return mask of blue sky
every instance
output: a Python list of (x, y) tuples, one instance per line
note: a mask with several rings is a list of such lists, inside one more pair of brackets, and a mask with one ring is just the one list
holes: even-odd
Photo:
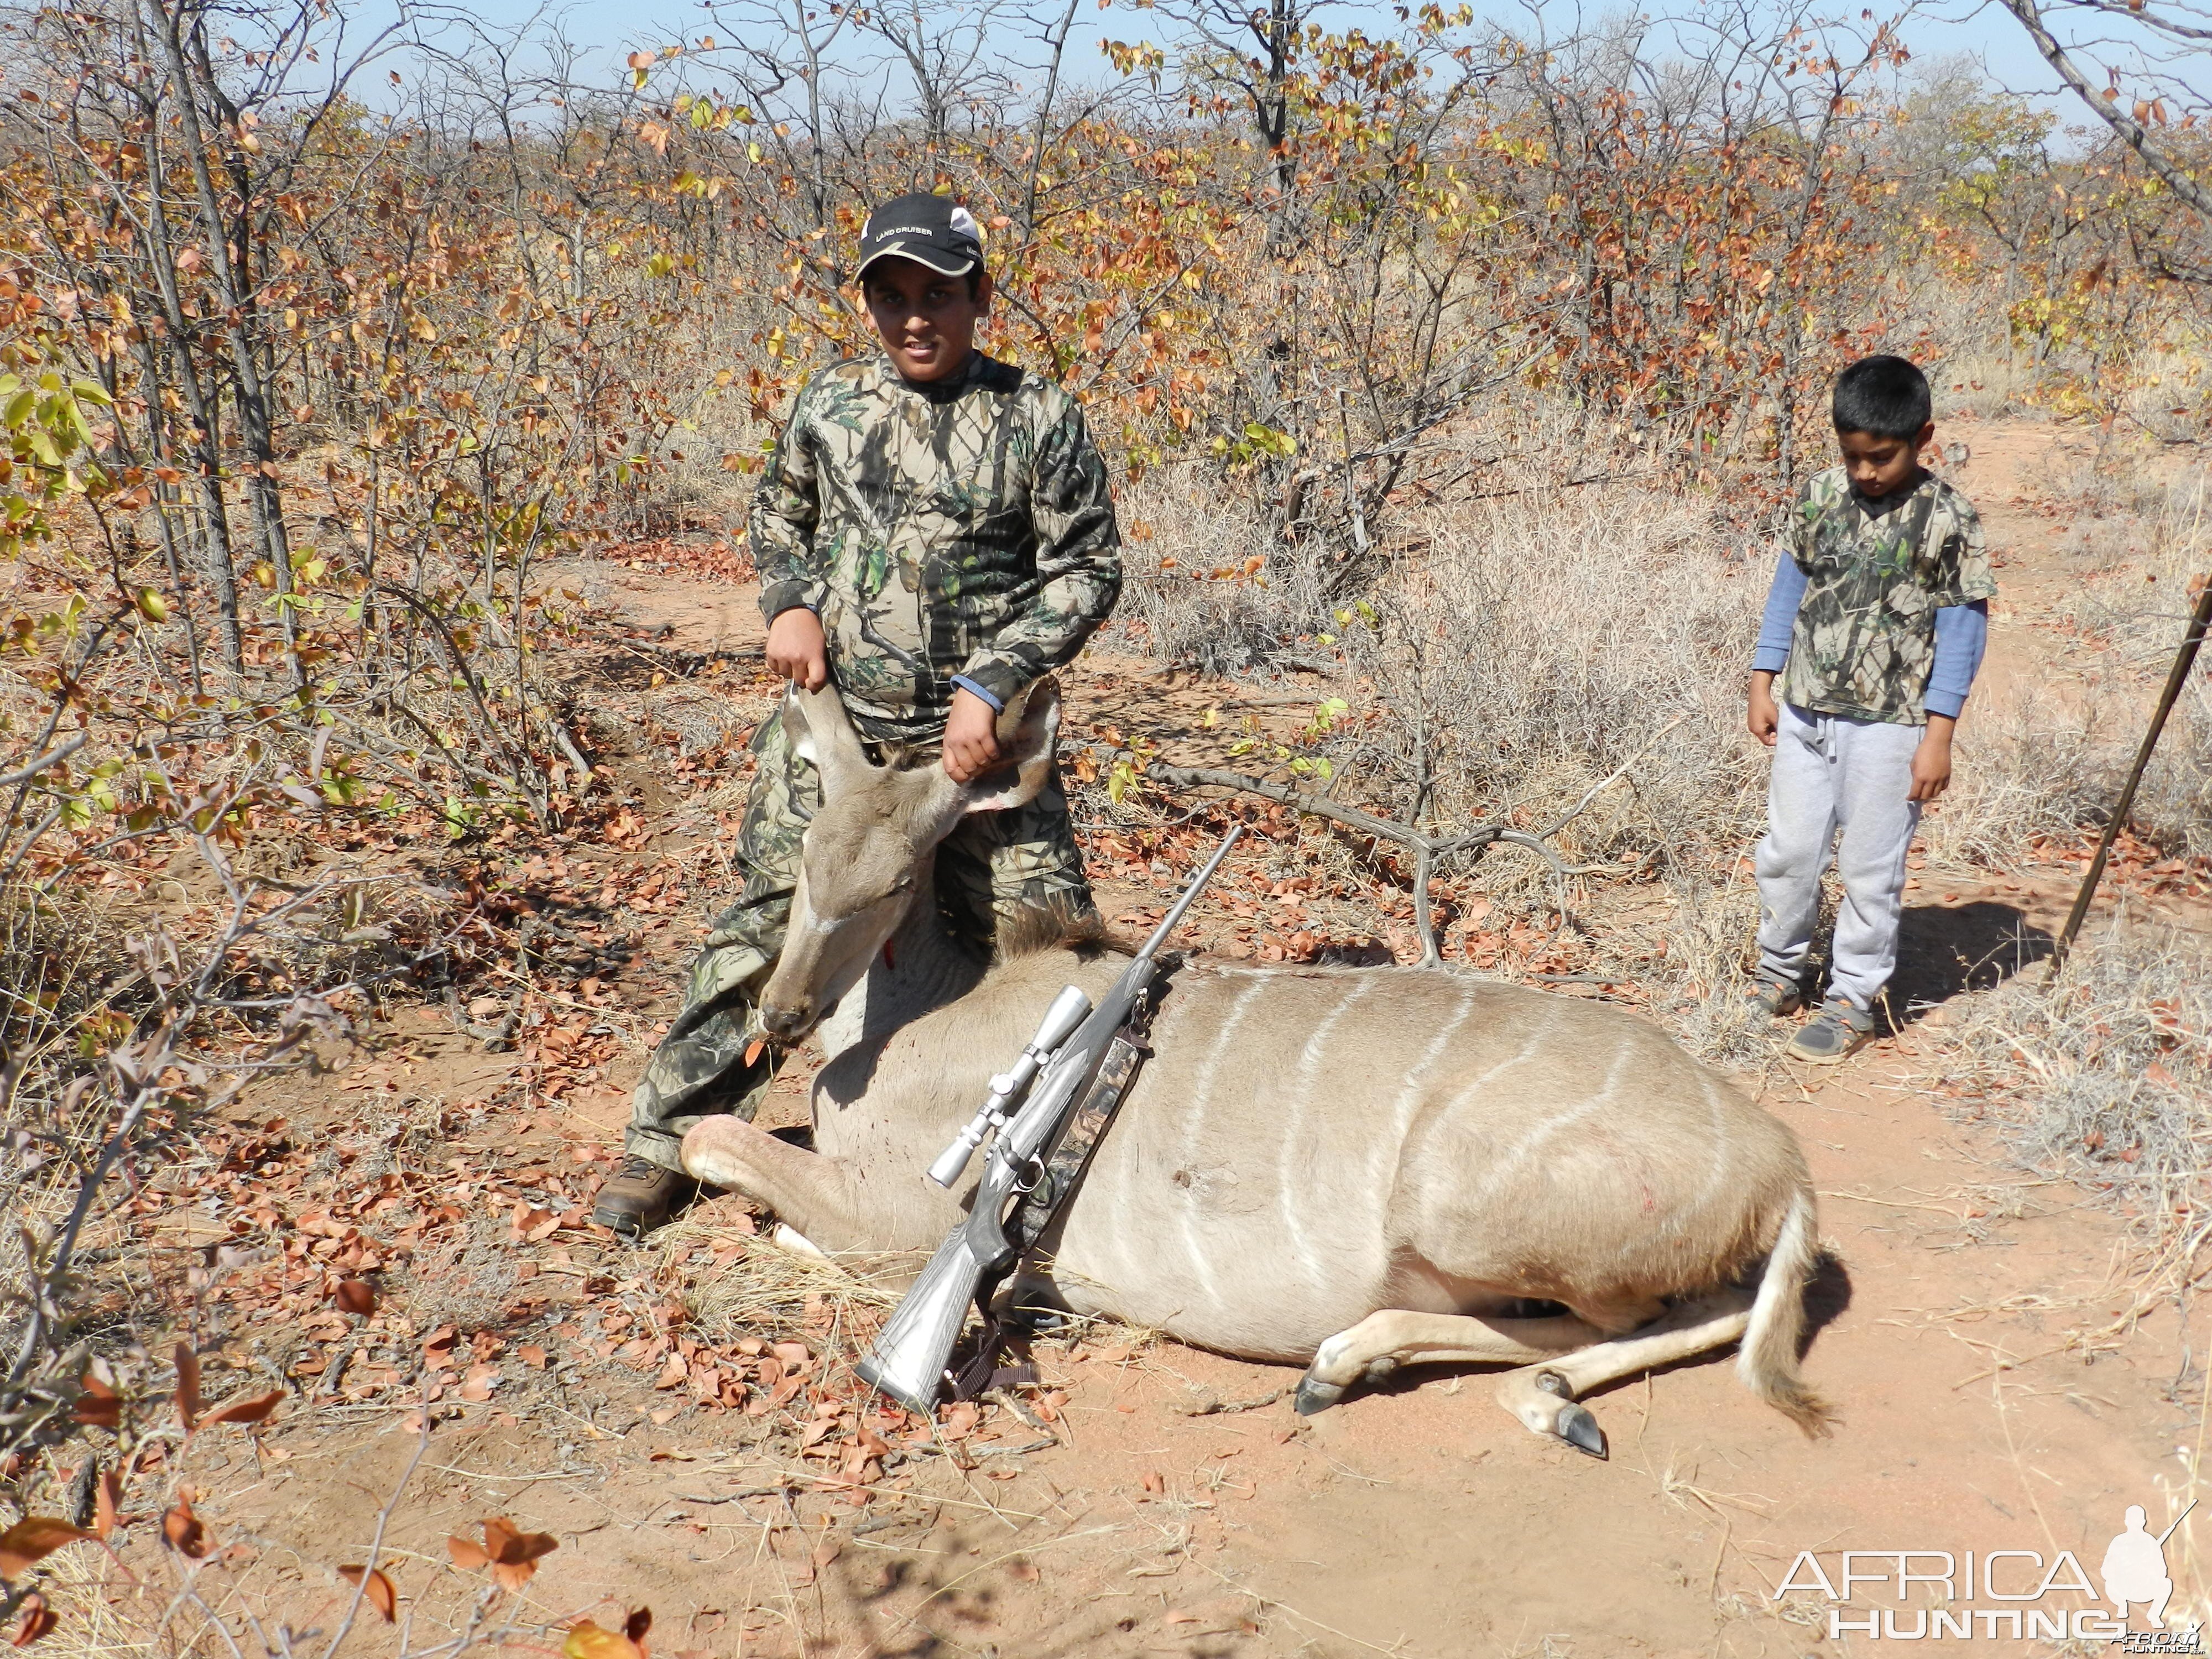
[[(468, 0), (467, 11), (493, 28), (519, 25), (539, 11), (558, 13), (568, 34), (611, 79), (619, 73), (622, 57), (632, 48), (714, 33), (725, 46), (732, 39), (727, 16), (719, 24), (708, 17), (704, 6), (672, 0)], [(1932, 0), (1926, 9), (1907, 20), (1902, 33), (1916, 59), (1924, 62), (1965, 56), (1979, 63), (1991, 81), (2017, 93), (2055, 96), (2061, 90), (2012, 17), (1991, 0)], [(1104, 39), (1159, 38), (1164, 19), (1117, 5), (1104, 12), (1085, 7), (1068, 56), (1069, 66), (1078, 82), (1105, 79), (1109, 71), (1099, 47)], [(1392, 25), (1387, 6), (1344, 0), (1320, 14), (1334, 27), (1362, 24), (1378, 33)], [(1475, 0), (1477, 13), (1525, 26), (1527, 10), (1509, 0)], [(2071, 124), (2080, 112), (2060, 106), (2063, 118)], [(1565, 20), (1572, 8), (1558, 4), (1555, 14)]]
[[(614, 85), (623, 76), (623, 58), (639, 46), (695, 44), (709, 33), (728, 52), (749, 33), (738, 19), (788, 6), (795, 0), (725, 0), (718, 16), (701, 0), (410, 0), (422, 22), (465, 17), (498, 33), (552, 17), (581, 54), (574, 75), (586, 84)], [(1993, 0), (1926, 0), (1901, 26), (1917, 71), (1972, 61), (1990, 84), (2031, 97), (2057, 114), (2062, 130), (2085, 134), (2095, 121), (2043, 63), (2012, 15)], [(1110, 38), (1171, 42), (1172, 21), (1121, 0), (1103, 8), (1084, 0), (1061, 74), (1063, 86), (1103, 86), (1115, 79), (1101, 45)], [(1490, 18), (1526, 37), (1538, 27), (1554, 40), (1625, 10), (1618, 0), (1471, 0), (1479, 18)], [(831, 55), (842, 74), (838, 92), (882, 85), (888, 107), (906, 108), (908, 76), (880, 38), (849, 27)], [(1036, 63), (1036, 28), (1017, 13), (1060, 13), (1060, 0), (997, 0), (1009, 22), (996, 23), (990, 41), (1001, 64)], [(1331, 0), (1316, 15), (1330, 28), (1364, 27), (1371, 33), (1393, 33), (1398, 27), (1389, 0)], [(397, 0), (336, 0), (354, 40), (392, 18)], [(1759, 6), (1764, 0), (1659, 0), (1652, 12), (1693, 21), (1699, 3), (1711, 3), (1720, 14)], [(356, 85), (372, 104), (384, 104), (386, 63)], [(1827, 0), (1827, 8), (1854, 19), (1866, 0)], [(735, 91), (709, 69), (690, 83)], [(1874, 15), (1892, 15), (1899, 0), (1874, 0)], [(875, 7), (905, 7), (912, 0), (864, 0)], [(948, 0), (920, 0), (926, 11), (938, 11)], [(535, 53), (526, 53), (517, 69), (535, 69)], [(2100, 53), (2083, 53), (2094, 76)], [(830, 0), (805, 0), (809, 9), (825, 8)]]

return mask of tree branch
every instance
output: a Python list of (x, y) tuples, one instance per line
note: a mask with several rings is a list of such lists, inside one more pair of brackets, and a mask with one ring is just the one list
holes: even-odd
[(2212, 197), (2195, 179), (2152, 143), (2149, 131), (2119, 106), (2118, 99), (2108, 99), (2096, 90), (2074, 62), (2067, 48), (2056, 39), (2044, 21), (2039, 0), (2002, 0), (2026, 31), (2039, 52), (2080, 99), (2106, 123), (2183, 202), (2208, 220), (2212, 220)]

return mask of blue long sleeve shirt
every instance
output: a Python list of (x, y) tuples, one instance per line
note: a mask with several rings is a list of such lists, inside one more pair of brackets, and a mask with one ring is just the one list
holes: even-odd
[[(1986, 649), (1988, 611), (1986, 600), (1975, 600), (1967, 605), (1939, 608), (1935, 614), (1935, 658), (1922, 705), (1927, 714), (1959, 718)], [(1786, 549), (1778, 557), (1754, 652), (1753, 672), (1780, 672), (1790, 656), (1796, 614), (1808, 586), (1808, 578)]]

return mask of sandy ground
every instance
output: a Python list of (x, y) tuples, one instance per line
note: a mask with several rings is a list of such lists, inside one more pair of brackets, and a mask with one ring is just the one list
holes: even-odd
[[(1814, 1292), (1822, 1319), (1806, 1373), (1843, 1416), (1833, 1438), (1811, 1443), (1741, 1388), (1724, 1354), (1620, 1384), (1589, 1400), (1613, 1447), (1604, 1463), (1529, 1435), (1493, 1405), (1486, 1373), (1431, 1370), (1304, 1420), (1279, 1395), (1295, 1375), (1164, 1343), (1039, 1349), (1045, 1380), (1068, 1390), (1058, 1430), (1041, 1436), (1010, 1421), (971, 1470), (937, 1458), (859, 1509), (732, 1452), (713, 1417), (562, 1405), (472, 1407), (436, 1431), (390, 1528), (402, 1597), (416, 1597), (453, 1534), (499, 1513), (561, 1540), (525, 1595), (545, 1620), (650, 1604), (656, 1650), (692, 1655), (1816, 1655), (1861, 1651), (1866, 1635), (1830, 1636), (1826, 1596), (1776, 1591), (1808, 1550), (1833, 1580), (1844, 1552), (2031, 1552), (1966, 1589), (1858, 1583), (1845, 1615), (1957, 1609), (2079, 1608), (2079, 1593), (2007, 1602), (2070, 1550), (2093, 1577), (2128, 1504), (2142, 1504), (2158, 1531), (2193, 1493), (2207, 1373), (2190, 1359), (2195, 1309), (2131, 1296), (2123, 1228), (2069, 1186), (2026, 1180), (1939, 1109), (1942, 1069), (1926, 1028), (1911, 1027), (1823, 1078), (1776, 1066), (1747, 1084), (1803, 1139), (1837, 1265)], [(417, 1443), (400, 1407), (307, 1414), (269, 1437), (264, 1457), (210, 1447), (191, 1468), (204, 1510), (260, 1542), (239, 1567), (311, 1587), (339, 1553), (353, 1560)], [(1924, 878), (1910, 898), (1905, 970), (1938, 1020), (1988, 943), (2052, 932), (2068, 896), (2061, 872), (1996, 881)], [(1975, 428), (1963, 481), (1983, 503), (2005, 564), (1992, 674), (2035, 672), (2035, 619), (2066, 580), (2050, 563), (2041, 520), (2011, 501), (2052, 455), (2050, 428)], [(624, 611), (672, 649), (744, 655), (762, 635), (749, 593), (647, 571), (598, 567)], [(573, 1144), (617, 1139), (635, 1056), (569, 1110), (514, 1129)], [(2199, 1514), (2166, 1547), (2182, 1601), (2203, 1598)], [(1954, 1644), (1990, 1653), (2052, 1650), (1997, 1620)], [(496, 1056), (436, 1065), (428, 1075), (459, 1091), (498, 1072)], [(303, 1121), (339, 1106), (334, 1078), (290, 1103)], [(669, 975), (683, 953), (677, 929), (637, 973)], [(1140, 889), (1104, 883), (1108, 909), (1135, 902)], [(435, 1589), (421, 1589), (423, 1620), (441, 1617)]]

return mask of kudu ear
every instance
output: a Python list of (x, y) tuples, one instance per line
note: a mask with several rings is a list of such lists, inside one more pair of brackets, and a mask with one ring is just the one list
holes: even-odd
[(966, 787), (962, 798), (963, 812), (1007, 810), (1028, 804), (1042, 790), (1052, 768), (1061, 710), (1056, 680), (1048, 677), (1035, 682), (1001, 714), (997, 727), (1003, 763), (999, 769)]
[(795, 753), (816, 766), (824, 775), (825, 785), (832, 774), (870, 765), (833, 682), (817, 691), (807, 691), (794, 685), (790, 688), (781, 715)]

